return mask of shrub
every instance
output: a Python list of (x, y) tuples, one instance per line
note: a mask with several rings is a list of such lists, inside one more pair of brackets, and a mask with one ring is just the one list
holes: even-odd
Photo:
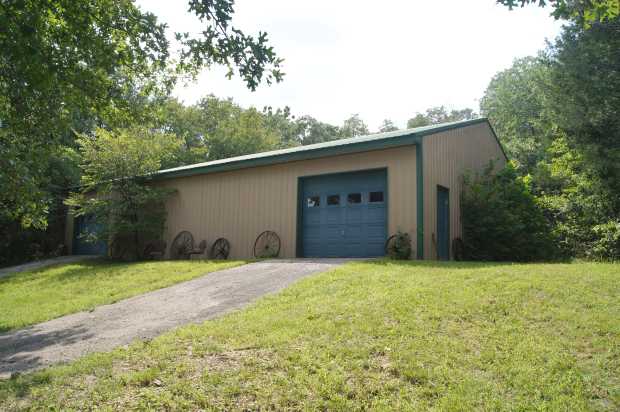
[(616, 261), (620, 260), (620, 222), (616, 221), (609, 221), (609, 223), (597, 225), (592, 228), (592, 231), (595, 237), (587, 254), (589, 258), (597, 260), (603, 260)]
[(481, 173), (465, 175), (461, 198), (461, 208), (463, 227), (464, 257), (468, 260), (517, 261), (529, 261), (552, 260), (558, 255), (555, 239), (552, 235), (551, 228), (544, 216), (542, 208), (530, 191), (528, 176), (522, 178), (517, 175), (514, 165), (510, 164), (498, 171), (492, 162)]
[(412, 244), (411, 239), (408, 233), (399, 230), (391, 241), (388, 242), (387, 251), (389, 257), (393, 259), (404, 260), (409, 259), (411, 255), (412, 251)]

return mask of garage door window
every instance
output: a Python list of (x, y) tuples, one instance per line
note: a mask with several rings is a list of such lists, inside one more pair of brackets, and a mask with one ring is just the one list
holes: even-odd
[(320, 207), (320, 196), (311, 196), (307, 198), (307, 207), (309, 208)]
[(374, 192), (370, 192), (369, 195), (369, 202), (372, 203), (380, 203), (384, 201), (384, 192), (382, 191), (376, 191)]
[(327, 196), (327, 205), (330, 206), (336, 206), (340, 205), (340, 195), (336, 194), (337, 195), (331, 195)]
[(361, 203), (362, 199), (361, 193), (349, 193), (347, 197), (347, 200), (348, 204), (357, 204)]

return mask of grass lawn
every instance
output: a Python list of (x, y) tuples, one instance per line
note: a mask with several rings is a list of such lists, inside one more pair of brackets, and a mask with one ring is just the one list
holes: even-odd
[(620, 410), (620, 264), (529, 264), (395, 263), (382, 261), (351, 263), (329, 272), (307, 278), (280, 293), (263, 299), (249, 308), (200, 325), (187, 326), (148, 342), (140, 343), (108, 353), (90, 355), (76, 362), (0, 382), (0, 408), (68, 409), (221, 410), (289, 409), (352, 410), (368, 409), (419, 410)]
[(238, 265), (244, 263), (237, 261), (167, 261), (132, 263), (113, 263), (103, 260), (90, 260), (75, 263), (58, 265), (36, 270), (14, 274), (8, 277), (0, 278), (0, 332), (34, 324), (68, 314), (89, 309), (191, 279), (206, 273)]

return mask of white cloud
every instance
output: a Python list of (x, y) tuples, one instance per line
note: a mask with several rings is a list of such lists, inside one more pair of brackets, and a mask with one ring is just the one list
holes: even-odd
[[(224, 68), (213, 68), (201, 74), (196, 84), (175, 90), (175, 95), (189, 104), (210, 93), (223, 97), (230, 97), (243, 106), (290, 106), (294, 114), (309, 114), (323, 121), (339, 124), (352, 113), (359, 113), (373, 131), (384, 118), (390, 118), (402, 127), (414, 113), (436, 105), (445, 105), (456, 108), (469, 107), (478, 108), (478, 102), (492, 76), (497, 72), (508, 67), (515, 58), (534, 54), (545, 46), (545, 38), (552, 39), (559, 33), (560, 24), (549, 17), (549, 9), (534, 7), (510, 11), (491, 0), (464, 1), (460, 0), (408, 1), (385, 0), (381, 2), (345, 0), (284, 1), (266, 0), (261, 1), (239, 0), (235, 6), (234, 24), (250, 34), (266, 30), (277, 54), (285, 59), (284, 70), (287, 74), (283, 82), (270, 87), (263, 85), (255, 92), (248, 91), (240, 79), (226, 80)], [(156, 0), (139, 0), (138, 4), (144, 9), (154, 13), (174, 31), (200, 32), (200, 22), (188, 12), (184, 1)]]

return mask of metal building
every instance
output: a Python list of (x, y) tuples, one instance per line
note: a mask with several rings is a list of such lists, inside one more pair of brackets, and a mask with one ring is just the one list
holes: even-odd
[(221, 237), (228, 239), (231, 246), (231, 258), (252, 258), (254, 242), (258, 234), (266, 230), (276, 231), (281, 240), (280, 257), (367, 257), (383, 255), (386, 238), (398, 230), (409, 233), (413, 241), (414, 257), (422, 259), (450, 259), (452, 239), (461, 236), (459, 197), (462, 174), (468, 170), (480, 170), (492, 160), (501, 165), (506, 162), (506, 157), (488, 121), (484, 118), (345, 139), (197, 164), (159, 171), (155, 177), (157, 183), (177, 190), (166, 204), (167, 216), (165, 239), (170, 246), (176, 234), (183, 230), (191, 231), (195, 239), (206, 239), (208, 244)]

